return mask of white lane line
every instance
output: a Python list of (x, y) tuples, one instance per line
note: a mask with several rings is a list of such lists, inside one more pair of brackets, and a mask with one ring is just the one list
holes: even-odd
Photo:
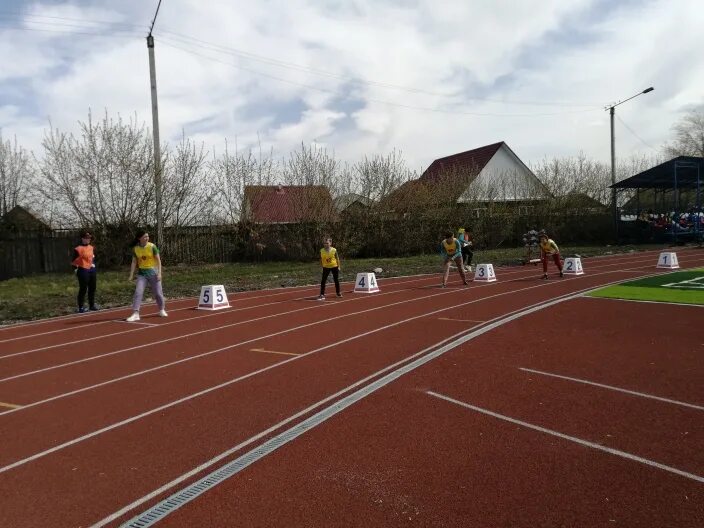
[[(288, 291), (276, 291), (275, 293), (255, 294), (256, 290), (252, 290), (245, 292), (237, 292), (229, 298), (230, 304), (273, 297), (302, 293), (308, 291), (317, 292), (318, 284), (306, 285), (280, 288)], [(68, 315), (0, 326), (0, 334), (4, 331), (52, 323), (77, 318), (85, 318), (87, 314), (68, 314)], [(376, 279), (381, 284), (393, 286), (425, 280), (428, 274), (418, 274), (414, 275)], [(198, 297), (187, 297), (169, 300), (170, 312), (175, 312), (185, 310), (191, 310), (197, 305)], [(34, 334), (29, 334), (18, 337), (0, 341), (0, 343), (72, 330), (98, 324), (103, 321), (93, 322), (88, 321), (83, 325), (79, 325), (69, 328), (55, 330)], [(130, 305), (99, 310), (101, 314), (118, 311), (129, 311)], [(155, 306), (156, 302), (142, 303), (143, 307)], [(341, 281), (341, 284), (353, 284), (353, 281)], [(186, 306), (173, 308), (174, 305), (179, 306), (185, 303), (190, 303)], [(264, 292), (270, 292), (274, 290), (260, 290)], [(222, 313), (208, 315), (221, 315)], [(99, 339), (99, 336), (91, 339)]]
[(606, 389), (631, 395), (655, 400), (667, 403), (704, 411), (704, 406), (689, 403), (671, 399), (631, 390), (581, 379), (533, 369), (528, 368), (518, 367), (521, 370), (527, 372), (574, 382)]
[[(336, 402), (257, 447), (169, 497), (121, 526), (129, 526), (132, 521), (134, 526), (149, 526), (141, 520), (147, 518), (150, 524), (154, 519), (159, 519), (245, 468), (355, 403), (406, 374), (466, 342), (511, 321), (534, 312), (577, 297), (585, 289), (578, 292), (567, 294), (551, 300), (541, 302), (494, 319), (480, 329), (467, 331), (457, 336), (450, 337), (380, 371), (354, 385), (365, 382), (391, 369), (396, 369)], [(197, 473), (194, 469), (187, 473), (96, 523), (91, 528), (99, 528)], [(223, 458), (224, 453), (196, 468), (202, 471)], [(240, 444), (225, 452), (229, 454), (244, 444)], [(347, 390), (336, 393), (341, 394)]]
[[(89, 326), (92, 328), (99, 325), (106, 324), (113, 321), (111, 320), (95, 321), (93, 320), (86, 323), (87, 324), (77, 325), (72, 327), (53, 330), (34, 334), (29, 334), (16, 337), (12, 338), (4, 339), (0, 340), (0, 343), (5, 343), (22, 340), (53, 334), (59, 333), (85, 328)], [(85, 317), (87, 314), (84, 314)]]
[[(94, 336), (74, 341), (60, 343), (0, 356), (0, 360), (61, 347), (92, 341), (129, 333), (131, 331), (127, 330), (107, 334)], [(195, 320), (207, 317), (213, 317), (230, 314), (236, 312), (271, 306), (276, 306), (281, 305), (282, 301), (271, 302), (238, 308), (217, 311), (191, 317), (187, 319), (163, 323), (159, 326), (167, 326)], [(409, 281), (398, 281), (391, 285), (402, 285), (413, 282), (416, 282), (425, 279), (414, 279)], [(403, 288), (389, 292), (385, 292), (377, 295), (388, 295), (403, 292)], [(307, 297), (295, 297), (288, 300), (290, 301), (305, 300)], [(195, 306), (181, 308), (172, 311), (185, 310), (193, 310)], [(230, 325), (214, 327), (211, 331), (229, 327)], [(187, 334), (181, 337), (189, 337), (196, 334)], [(360, 297), (359, 299), (352, 298), (353, 301), (364, 299)], [(263, 296), (264, 297), (270, 297), (278, 294)]]
[[(0, 360), (42, 351), (124, 334), (129, 331), (122, 331), (104, 335), (99, 335), (71, 342), (66, 342), (0, 356)], [(388, 284), (392, 286), (401, 285), (432, 279), (436, 274), (419, 274), (413, 276), (383, 279), (384, 284)], [(278, 302), (272, 302), (232, 310), (228, 310), (192, 317), (187, 320), (194, 320), (204, 317), (222, 315), (232, 312), (246, 310), (278, 304)], [(231, 303), (249, 300), (280, 296), (290, 294), (292, 291), (260, 295), (231, 299)], [(630, 260), (639, 255), (625, 254), (610, 259), (610, 264), (603, 264), (608, 268), (626, 259)], [(13, 338), (8, 341), (81, 328), (92, 325), (88, 323), (69, 329), (64, 329), (48, 332), (23, 336), (19, 338)], [(300, 290), (293, 293), (301, 293), (309, 289), (315, 291), (316, 285), (292, 287), (292, 290)], [(526, 271), (522, 268), (517, 270), (503, 272), (502, 276), (518, 274)], [(178, 304), (194, 301), (190, 298), (174, 300), (173, 304)], [(179, 308), (172, 309), (172, 311), (191, 310), (193, 305)], [(104, 312), (127, 309), (129, 307), (121, 307), (105, 310)], [(63, 318), (84, 316), (86, 314), (72, 314)], [(312, 300), (303, 297), (301, 298), (293, 298), (290, 300)], [(162, 324), (164, 326), (177, 323), (182, 321), (176, 321)], [(27, 323), (13, 326), (26, 326), (32, 323)], [(58, 317), (46, 322), (51, 322), (62, 318)], [(398, 290), (390, 293), (397, 293), (402, 290)], [(7, 328), (0, 328), (1, 331)], [(603, 266), (600, 264), (598, 269)]]
[[(291, 328), (275, 333), (244, 341), (161, 365), (126, 375), (89, 386), (24, 405), (20, 410), (26, 409), (107, 385), (197, 359), (261, 340), (346, 317), (383, 309), (393, 306), (417, 301), (437, 296), (451, 294), (451, 292), (444, 291), (435, 294), (388, 304), (370, 309), (341, 315)], [(398, 322), (397, 324), (402, 324), (408, 321), (432, 315), (456, 308), (519, 292), (548, 286), (559, 282), (550, 283), (540, 282), (539, 284), (484, 297), (417, 316), (411, 319)], [(305, 308), (281, 314), (276, 314), (257, 319), (234, 323), (227, 326), (233, 326), (268, 318), (309, 309)], [(180, 339), (182, 335), (169, 339), (137, 346), (125, 350), (130, 350), (164, 342)], [(71, 364), (80, 363), (122, 352), (118, 351), (69, 363)], [(55, 366), (16, 376), (20, 377), (68, 365), (66, 364)], [(0, 413), (0, 415), (9, 414), (17, 410), (13, 410)], [(379, 330), (389, 328), (396, 324), (384, 326)], [(611, 274), (610, 270), (596, 275)], [(209, 329), (198, 333), (210, 332)]]
[[(448, 294), (448, 291), (436, 294), (390, 304), (350, 314), (346, 314), (332, 318), (303, 325), (258, 338), (248, 340), (231, 345), (218, 349), (213, 350), (147, 369), (78, 389), (24, 405), (20, 410), (26, 409), (77, 394), (83, 392), (142, 375), (217, 353), (263, 339), (283, 334), (318, 324), (320, 324), (352, 315), (357, 315), (361, 313), (387, 308), (387, 307), (423, 299), (440, 295)], [(549, 285), (548, 283), (542, 282), (536, 285), (497, 294), (485, 297), (457, 305), (455, 306), (463, 306), (476, 303), (481, 301)], [(418, 316), (414, 318), (421, 318), (455, 308), (453, 306)], [(9, 414), (16, 410), (1, 412), (0, 415)], [(131, 348), (139, 348), (156, 343), (149, 343), (147, 344)], [(239, 323), (235, 323), (231, 326), (248, 322), (256, 321), (256, 319)], [(609, 274), (613, 272), (608, 271), (599, 273), (599, 275)], [(396, 325), (389, 325), (381, 328), (382, 330)], [(178, 337), (163, 341), (169, 341), (179, 339)], [(404, 319), (397, 324), (402, 324), (406, 322)], [(275, 317), (279, 315), (285, 315), (285, 313), (267, 317)], [(619, 281), (615, 281), (608, 284), (615, 284)], [(94, 359), (95, 358), (87, 358), (86, 361)], [(551, 284), (559, 284), (557, 281)], [(581, 276), (578, 278), (583, 278), (586, 276)]]
[(440, 317), (437, 319), (442, 320), (453, 321), (460, 322), (481, 323), (482, 323), (486, 322), (484, 320), (480, 320), (460, 319), (444, 317)]
[(675, 305), (680, 306), (687, 306), (691, 307), (704, 308), (704, 304), (683, 303), (674, 301), (662, 301), (644, 300), (630, 299), (607, 297), (589, 295), (585, 295), (584, 299), (590, 299), (612, 301), (616, 301), (636, 303), (655, 304), (667, 305), (671, 306)]
[[(96, 360), (134, 350), (174, 341), (203, 334), (210, 333), (232, 327), (300, 312), (316, 309), (325, 305), (322, 303), (318, 303), (313, 306), (273, 314), (219, 326), (156, 341), (152, 341), (138, 345), (76, 360), (58, 364), (0, 379), (0, 383), (41, 373), (69, 366)], [(282, 333), (338, 319), (381, 309), (390, 306), (412, 302), (439, 295), (446, 295), (450, 292), (443, 292), (423, 297), (416, 298), (359, 311), (321, 320), (286, 330)], [(235, 346), (280, 334), (276, 333), (226, 347), (209, 353), (221, 351)], [(395, 291), (378, 294), (378, 296), (399, 293), (404, 290)], [(181, 323), (181, 321), (157, 325), (162, 327), (171, 324)], [(251, 307), (233, 310), (229, 312), (251, 309), (252, 308)], [(362, 297), (346, 302), (351, 302), (364, 299), (368, 297)], [(186, 359), (201, 357), (208, 353)], [(275, 302), (270, 304), (278, 305), (281, 303)], [(131, 331), (138, 331), (143, 329), (139, 328)], [(256, 307), (268, 306), (267, 304)], [(13, 354), (20, 355), (24, 353)], [(122, 334), (126, 332), (118, 332)]]
[(299, 356), (303, 354), (301, 353), (295, 353), (276, 351), (269, 350), (258, 348), (253, 348), (249, 350), (252, 351), (262, 353), (275, 354), (293, 356)]
[[(85, 314), (68, 314), (66, 315), (30, 321), (26, 321), (15, 323), (0, 325), (0, 333), (13, 330), (19, 328), (41, 325), (85, 316)], [(243, 296), (230, 299), (230, 303), (235, 302), (274, 296), (283, 295), (297, 289), (316, 289), (319, 285), (307, 285), (284, 287), (289, 292), (278, 292), (273, 294), (245, 296), (258, 290), (251, 290), (244, 292), (238, 292), (233, 295), (243, 294)], [(378, 279), (386, 284), (395, 281), (391, 284), (400, 284), (403, 282), (412, 282), (439, 275), (439, 273), (428, 273)], [(588, 258), (590, 260), (614, 260), (639, 256), (644, 256), (650, 253), (658, 253), (662, 250), (659, 249), (655, 250), (648, 250), (640, 252), (622, 253), (611, 255), (600, 255)], [(184, 298), (179, 298), (169, 302), (172, 304), (179, 304), (183, 302), (197, 302), (197, 297), (188, 297)], [(129, 306), (122, 306), (100, 310), (104, 313), (129, 309)], [(421, 277), (421, 279), (414, 279), (410, 281), (402, 281), (403, 278)], [(156, 302), (148, 302), (141, 306), (154, 306)], [(350, 283), (353, 281), (342, 281), (342, 283)], [(693, 253), (697, 250), (689, 250)]]
[[(413, 356), (405, 358), (370, 375), (317, 402), (293, 415), (251, 437), (176, 478), (150, 493), (124, 507), (91, 526), (91, 528), (101, 528), (139, 506), (160, 495), (235, 453), (255, 442), (265, 437), (284, 426), (308, 414), (317, 408), (370, 381), (382, 374), (400, 366), (418, 355), (425, 353), (428, 349), (426, 349)], [(442, 341), (434, 346), (441, 345), (454, 338), (454, 336)]]
[[(300, 355), (243, 375), (197, 392), (102, 428), (15, 462), (0, 469), (0, 473), (4, 472), (42, 457), (135, 421), (150, 415), (241, 381), (256, 375), (346, 342), (352, 341), (407, 322), (425, 317), (430, 314), (422, 314), (341, 340), (337, 343), (332, 343)], [(593, 288), (589, 288), (575, 293), (569, 293), (548, 301), (544, 301), (515, 311), (510, 314), (497, 318), (492, 323), (488, 324), (477, 330), (471, 329), (461, 333), (457, 336), (452, 336), (443, 341), (453, 340), (450, 348), (444, 347), (442, 353), (489, 330), (523, 315), (579, 296), (582, 292)], [(2, 414), (9, 414), (26, 408), (34, 404), (28, 404), (19, 409), (11, 410)], [(457, 305), (436, 310), (430, 313), (437, 313), (450, 309), (454, 309)], [(513, 292), (503, 292), (492, 297), (497, 297)], [(544, 286), (541, 284), (523, 289), (530, 289)], [(304, 326), (309, 326), (322, 323), (318, 321)], [(253, 342), (263, 338), (259, 337), (248, 341)], [(464, 304), (469, 304), (480, 301), (476, 300)], [(411, 358), (406, 358), (401, 361), (406, 361)], [(434, 345), (425, 350), (432, 348), (438, 345)]]
[(129, 322), (124, 319), (117, 319), (115, 320), (110, 321), (112, 322), (116, 322), (128, 324), (133, 325), (143, 325), (155, 327), (156, 326), (163, 326), (157, 323), (150, 323), (142, 321), (137, 321)]
[[(105, 338), (124, 334), (131, 331), (127, 330), (108, 334), (95, 336), (75, 341), (68, 342), (27, 350), (6, 355), (0, 356), (0, 360), (42, 351)], [(280, 304), (280, 302), (272, 302), (245, 307), (215, 312), (189, 318), (187, 322), (205, 317), (212, 317), (229, 313)], [(417, 279), (398, 281), (394, 282), (394, 286), (400, 284), (402, 285), (415, 282), (427, 280), (433, 278), (423, 276), (423, 278)], [(601, 269), (605, 267), (612, 267), (621, 263), (612, 261), (608, 264), (601, 265), (596, 269)], [(505, 273), (502, 275), (510, 275), (522, 273), (523, 269)], [(384, 292), (377, 296), (398, 293), (405, 290), (395, 290), (391, 292)], [(164, 323), (160, 326), (167, 326), (180, 323), (183, 321), (171, 321), (173, 322)], [(224, 325), (213, 328), (212, 330), (218, 330), (223, 328), (227, 328), (232, 325)], [(180, 337), (188, 337), (199, 334), (197, 332), (194, 334), (186, 334)], [(300, 300), (305, 299), (304, 297), (299, 297), (291, 300)], [(69, 362), (60, 365), (69, 365), (74, 363)], [(487, 285), (495, 285), (499, 282), (494, 282)], [(360, 300), (364, 297), (360, 298), (351, 300)], [(158, 344), (161, 342), (155, 342), (151, 344)], [(99, 358), (104, 356), (93, 356)], [(284, 314), (289, 313), (293, 312), (285, 312)], [(6, 380), (0, 379), (1, 382)]]
[(704, 477), (688, 472), (648, 459), (633, 454), (585, 440), (526, 422), (457, 400), (453, 398), (431, 391), (424, 391), (429, 395), (486, 415), (524, 427), (560, 438), (597, 450), (601, 451), (656, 468), (702, 483), (704, 483)]
[[(0, 415), (5, 415), (19, 410), (23, 410), (90, 390), (135, 377), (194, 360), (248, 344), (320, 324), (324, 324), (337, 319), (383, 309), (396, 305), (415, 301), (440, 295), (445, 295), (449, 293), (445, 291), (440, 293), (418, 298), (393, 303), (349, 314), (345, 314), (335, 317), (304, 324), (296, 327), (288, 328), (279, 332), (261, 336), (192, 356), (133, 373), (61, 394), (25, 405), (20, 409), (3, 412)], [(413, 320), (422, 318), (461, 306), (472, 304), (526, 290), (543, 287), (545, 283), (476, 299), (462, 304), (444, 308), (390, 324), (376, 329), (335, 343), (339, 344), (402, 324)], [(299, 356), (300, 357), (326, 349), (327, 346)], [(283, 314), (276, 314), (262, 318), (277, 317)], [(135, 348), (140, 348), (144, 346), (150, 346), (155, 343), (149, 343)], [(252, 320), (233, 324), (244, 324)], [(267, 368), (259, 372), (263, 372), (271, 367)], [(284, 362), (276, 364), (281, 366)]]

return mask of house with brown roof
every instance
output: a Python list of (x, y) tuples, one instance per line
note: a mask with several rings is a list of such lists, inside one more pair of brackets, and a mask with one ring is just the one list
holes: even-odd
[(348, 215), (357, 216), (368, 213), (373, 201), (361, 195), (354, 193), (349, 193), (335, 198), (333, 202), (336, 210), (340, 215)]
[(20, 205), (16, 205), (0, 218), (0, 226), (6, 230), (17, 231), (34, 231), (38, 232), (51, 230), (50, 225), (42, 219), (38, 213)]
[(318, 185), (314, 186), (292, 186), (276, 185), (272, 186), (258, 185), (245, 186), (244, 193), (242, 220), (265, 224), (285, 224), (309, 222), (323, 222), (336, 221), (338, 217), (331, 195), (327, 187)]
[(416, 207), (422, 204), (475, 203), (507, 202), (517, 204), (547, 199), (552, 195), (537, 177), (520, 159), (504, 141), (434, 160), (418, 179), (407, 182), (383, 200), (383, 208), (398, 211)]

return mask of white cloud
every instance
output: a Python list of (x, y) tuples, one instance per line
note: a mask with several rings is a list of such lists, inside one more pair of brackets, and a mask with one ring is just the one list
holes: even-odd
[[(402, 150), (411, 167), (427, 166), (433, 159), (504, 139), (525, 162), (582, 152), (606, 162), (609, 155), (609, 121), (602, 107), (654, 84), (656, 91), (618, 107), (616, 114), (646, 142), (657, 148), (670, 137), (670, 128), (685, 108), (701, 104), (704, 75), (699, 39), (704, 20), (704, 8), (697, 0), (627, 2), (619, 5), (587, 0), (530, 2), (467, 0), (433, 2), (281, 0), (256, 2), (172, 0), (163, 4), (155, 28), (161, 135), (164, 140), (177, 141), (182, 131), (211, 150), (223, 151), (225, 136), (240, 146), (272, 145), (280, 156), (304, 143), (318, 141), (349, 161), (396, 148)], [(34, 3), (25, 19), (0, 23), (0, 53), (10, 58), (0, 75), (0, 102), (0, 127), (37, 151), (39, 126), (49, 115), (56, 126), (75, 130), (75, 122), (86, 119), (87, 111), (133, 114), (151, 126), (147, 52), (144, 37), (157, 2), (87, 0), (47, 5)], [(617, 122), (617, 150), (619, 157), (652, 150)], [(3, 30), (15, 23), (16, 28), (53, 29), (71, 34)], [(561, 106), (558, 102), (591, 103), (593, 108)], [(419, 92), (385, 87), (380, 84), (404, 86)], [(350, 84), (350, 78), (365, 79), (371, 83)], [(535, 101), (544, 105), (513, 104), (517, 101)], [(82, 34), (97, 31), (111, 38)]]

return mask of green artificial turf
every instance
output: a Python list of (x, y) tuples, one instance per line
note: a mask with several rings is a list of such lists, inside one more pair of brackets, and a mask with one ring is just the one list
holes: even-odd
[(704, 304), (704, 268), (680, 271), (639, 279), (616, 285), (603, 288), (591, 293), (590, 296), (595, 297), (664, 302), (694, 304)]

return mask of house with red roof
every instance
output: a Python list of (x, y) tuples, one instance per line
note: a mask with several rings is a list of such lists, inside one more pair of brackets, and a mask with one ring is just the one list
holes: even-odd
[(517, 204), (547, 199), (552, 195), (537, 177), (520, 159), (506, 143), (502, 141), (496, 143), (434, 160), (418, 179), (406, 182), (383, 200), (382, 208), (387, 210), (404, 211), (422, 204), (477, 203), (508, 202)]
[(242, 218), (247, 221), (265, 224), (286, 224), (310, 222), (328, 222), (338, 220), (338, 215), (328, 188), (320, 185), (294, 186), (275, 185), (271, 186), (261, 185), (251, 185), (244, 188), (243, 212)]

